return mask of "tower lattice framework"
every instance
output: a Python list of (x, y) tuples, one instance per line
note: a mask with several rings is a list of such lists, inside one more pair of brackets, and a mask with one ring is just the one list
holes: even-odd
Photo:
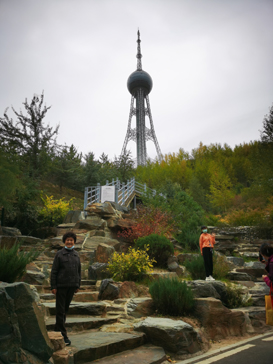
[[(128, 89), (132, 96), (131, 99), (130, 110), (127, 131), (121, 154), (125, 153), (129, 141), (132, 140), (136, 142), (137, 154), (137, 165), (145, 165), (147, 160), (147, 152), (146, 141), (150, 140), (153, 141), (156, 149), (158, 159), (161, 161), (162, 155), (157, 138), (155, 133), (151, 110), (150, 105), (149, 96), (148, 96), (152, 88), (153, 84), (151, 76), (146, 72), (142, 70), (142, 62), (141, 60), (142, 56), (140, 43), (141, 43), (139, 30), (138, 32), (137, 47), (137, 70), (130, 75), (127, 82)], [(136, 128), (131, 127), (133, 115), (136, 117)], [(148, 117), (150, 124), (150, 129), (146, 125), (146, 116)]]

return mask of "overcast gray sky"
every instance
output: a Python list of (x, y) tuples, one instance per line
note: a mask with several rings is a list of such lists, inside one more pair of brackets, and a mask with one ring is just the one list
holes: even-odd
[[(259, 139), (263, 119), (273, 102), (273, 0), (18, 0), (0, 0), (0, 113), (2, 117), (6, 107), (12, 106), (19, 111), (26, 97), (29, 102), (34, 94), (40, 94), (44, 90), (46, 104), (52, 106), (44, 121), (52, 126), (60, 124), (58, 140), (60, 144), (74, 145), (83, 153), (94, 152), (97, 159), (104, 152), (112, 159), (121, 152), (127, 128), (130, 104), (130, 95), (127, 89), (127, 79), (136, 68), (136, 43), (138, 27), (141, 35), (142, 66), (152, 77), (154, 86), (150, 94), (150, 102), (156, 135), (163, 154), (175, 152), (182, 148), (189, 152), (198, 146), (200, 141), (207, 145), (211, 143), (226, 143), (232, 147), (241, 143)], [(148, 154), (153, 158), (156, 154), (153, 143), (148, 141)], [(129, 142), (134, 158), (136, 154), (135, 143)], [(15, 117), (10, 107), (7, 115)]]

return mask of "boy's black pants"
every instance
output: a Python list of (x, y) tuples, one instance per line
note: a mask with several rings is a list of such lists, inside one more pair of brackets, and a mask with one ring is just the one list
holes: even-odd
[(213, 250), (212, 248), (206, 247), (202, 249), (203, 256), (204, 262), (205, 267), (206, 277), (212, 276), (213, 274), (213, 253), (212, 255)]
[(67, 313), (74, 294), (77, 288), (73, 287), (64, 287), (62, 288), (57, 288), (56, 299), (56, 323), (54, 328), (54, 332), (55, 331), (61, 332), (64, 338), (67, 338), (67, 332), (65, 327), (66, 315)]

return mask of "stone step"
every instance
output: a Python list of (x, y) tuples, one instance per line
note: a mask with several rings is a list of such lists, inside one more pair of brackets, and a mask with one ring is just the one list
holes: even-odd
[[(69, 308), (69, 315), (89, 315), (96, 316), (105, 315), (106, 313), (106, 309), (107, 305), (106, 302), (102, 301), (98, 302), (74, 302), (72, 301)], [(55, 302), (45, 302), (41, 304), (46, 308), (46, 309), (48, 313), (48, 316), (55, 316), (56, 312), (55, 307)]]
[(73, 300), (75, 302), (93, 302), (98, 301), (98, 298), (99, 292), (95, 291), (92, 292), (84, 291), (83, 292), (79, 291), (78, 293), (74, 295)]
[(96, 285), (96, 280), (81, 280), (81, 284), (82, 286), (89, 285)]
[(240, 311), (244, 312), (249, 318), (252, 326), (255, 330), (255, 333), (264, 333), (264, 332), (272, 330), (272, 326), (268, 325), (266, 325), (266, 317), (265, 306), (261, 307), (255, 307), (251, 306), (249, 307), (245, 307), (234, 309), (232, 309), (233, 312)]
[(116, 333), (96, 331), (87, 332), (76, 334), (71, 334), (69, 337), (71, 341), (71, 349), (74, 355), (74, 364), (79, 364), (88, 363), (106, 356), (113, 355), (127, 350), (131, 350), (136, 348), (144, 344), (146, 338), (144, 333), (133, 332), (129, 333)]
[(246, 247), (240, 247), (239, 251), (242, 252), (256, 252), (256, 254), (259, 250), (259, 248), (254, 246), (255, 247), (244, 246)]
[(96, 285), (83, 285), (80, 287), (80, 291), (98, 291), (98, 287), (97, 289)]
[[(163, 348), (147, 344), (132, 350), (128, 350), (118, 354), (112, 355), (92, 362), (94, 363), (103, 364), (158, 364), (162, 363), (166, 360), (166, 356), (165, 352)], [(92, 364), (89, 362), (85, 364)]]
[(40, 296), (40, 298), (42, 302), (45, 301), (55, 300), (55, 295), (51, 293), (41, 293)]
[(238, 251), (240, 256), (249, 258), (253, 258), (255, 259), (259, 257), (259, 252), (257, 248), (256, 252), (252, 252), (246, 251), (242, 252)]
[[(79, 292), (74, 295), (73, 300), (75, 302), (93, 302), (98, 301), (98, 298), (99, 292), (94, 292), (82, 291), (84, 292)], [(40, 294), (40, 298), (42, 302), (45, 301), (55, 301), (55, 295), (51, 293), (43, 293), (45, 294)]]
[(234, 235), (217, 235), (216, 233), (215, 239), (218, 240), (230, 240), (234, 239)]
[(125, 311), (125, 307), (123, 304), (123, 306), (116, 304), (112, 304), (106, 307), (106, 312), (108, 313), (112, 312), (110, 313), (123, 313)]
[[(80, 331), (93, 329), (98, 328), (104, 325), (108, 325), (114, 323), (116, 323), (119, 316), (104, 317), (76, 316), (67, 316), (66, 322), (65, 326), (66, 326), (68, 332), (72, 332), (70, 331), (76, 332)], [(53, 331), (54, 329), (56, 319), (55, 316), (52, 316), (46, 319), (46, 327), (48, 331)]]
[[(89, 280), (83, 282), (85, 283), (80, 287), (80, 291), (89, 291), (94, 292), (98, 290), (98, 288), (93, 284), (88, 284), (88, 282), (96, 282), (94, 281), (87, 281)], [(37, 290), (38, 293), (41, 294), (51, 293), (51, 287), (49, 286), (38, 285), (34, 285)]]

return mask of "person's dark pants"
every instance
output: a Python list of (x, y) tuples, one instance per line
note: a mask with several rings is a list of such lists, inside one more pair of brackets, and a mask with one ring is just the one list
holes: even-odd
[(67, 332), (65, 327), (66, 315), (68, 311), (69, 307), (76, 289), (75, 287), (64, 287), (62, 288), (57, 288), (56, 299), (56, 323), (54, 328), (54, 332), (55, 331), (61, 332), (64, 338), (67, 338)]
[(203, 256), (204, 262), (205, 267), (206, 277), (212, 276), (213, 274), (213, 253), (212, 255), (213, 250), (212, 248), (206, 247), (202, 249)]

